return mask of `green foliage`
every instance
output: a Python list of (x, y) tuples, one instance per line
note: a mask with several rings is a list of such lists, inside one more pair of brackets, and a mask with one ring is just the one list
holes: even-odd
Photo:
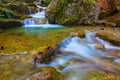
[(88, 0), (87, 4), (90, 5), (94, 3), (96, 1), (94, 0)]
[(4, 15), (0, 13), (0, 19), (4, 17)]
[(46, 3), (48, 4), (53, 0), (46, 0)]
[(0, 18), (12, 19), (11, 18), (11, 16), (8, 10), (1, 10), (0, 8)]
[(4, 11), (4, 14), (7, 19), (10, 19), (11, 17), (10, 13), (8, 12), (10, 11)]

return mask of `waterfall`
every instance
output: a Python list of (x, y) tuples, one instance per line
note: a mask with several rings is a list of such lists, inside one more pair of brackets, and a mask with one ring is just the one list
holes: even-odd
[[(28, 7), (29, 11), (29, 16), (33, 17), (32, 18), (26, 19), (24, 21), (24, 25), (28, 25), (26, 26), (30, 25), (34, 25), (45, 24), (47, 23), (47, 20), (45, 16), (45, 11), (46, 7), (39, 6), (37, 1), (36, 4), (37, 9), (38, 7), (38, 12), (34, 14), (33, 15), (30, 7)], [(41, 2), (38, 3), (41, 4)]]
[(29, 16), (33, 17), (31, 18), (25, 19), (24, 22), (24, 27), (28, 26), (31, 27), (29, 26), (33, 26), (37, 25), (38, 26), (39, 25), (48, 23), (47, 20), (47, 18), (45, 16), (45, 11), (46, 7), (42, 7), (41, 5), (41, 3), (42, 5), (41, 0), (40, 1), (35, 3), (37, 8), (38, 8), (38, 12), (34, 14), (32, 14), (32, 11), (30, 7), (28, 5), (29, 15)]
[(29, 15), (29, 16), (33, 17), (31, 18), (25, 19), (24, 22), (24, 27), (35, 27), (48, 28), (61, 28), (65, 26), (55, 24), (53, 25), (54, 24), (49, 24), (47, 17), (46, 19), (46, 15), (45, 11), (46, 7), (41, 6), (42, 4), (41, 0), (40, 1), (35, 3), (36, 6), (38, 10), (38, 12), (34, 14), (32, 14), (32, 11), (30, 7), (28, 5)]
[(30, 6), (28, 6), (28, 13), (31, 14), (32, 14), (32, 11)]

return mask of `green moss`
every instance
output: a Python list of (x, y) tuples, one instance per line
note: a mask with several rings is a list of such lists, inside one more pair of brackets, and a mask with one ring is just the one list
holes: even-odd
[[(11, 53), (17, 52), (32, 51), (43, 51), (41, 50), (45, 48), (49, 45), (54, 45), (58, 43), (71, 33), (72, 31), (76, 31), (80, 30), (80, 27), (72, 28), (55, 29), (49, 29), (31, 28), (27, 29), (26, 27), (25, 29), (21, 27), (19, 28), (8, 29), (2, 30), (4, 31), (0, 34), (0, 38), (1, 46), (2, 44), (5, 48), (4, 50), (0, 50), (0, 52)], [(12, 45), (13, 44), (15, 45)]]
[(95, 0), (88, 0), (87, 5), (91, 5), (95, 3)]
[(65, 3), (65, 1), (63, 0), (62, 1), (61, 7), (62, 6), (61, 8), (55, 15), (56, 20), (58, 20), (60, 21), (55, 23), (59, 23), (63, 24), (64, 22), (64, 12), (66, 8)]
[(77, 19), (76, 18), (75, 16), (70, 16), (70, 17), (73, 21)]

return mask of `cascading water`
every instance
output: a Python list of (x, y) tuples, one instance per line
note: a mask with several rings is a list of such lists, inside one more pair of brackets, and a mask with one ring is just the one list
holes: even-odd
[[(99, 70), (99, 69), (103, 70), (117, 74), (120, 74), (120, 60), (119, 58), (120, 56), (112, 53), (111, 50), (113, 51), (120, 50), (120, 47), (117, 47), (112, 45), (108, 42), (101, 39), (97, 37), (95, 32), (86, 31), (86, 37), (84, 38), (76, 37), (78, 36), (72, 37), (68, 37), (65, 39), (59, 44), (61, 52), (63, 53), (62, 56), (58, 57), (54, 60), (48, 64), (46, 65), (41, 65), (41, 64), (37, 67), (50, 66), (56, 67), (57, 70), (63, 73), (69, 73), (67, 74), (69, 75), (65, 76), (65, 80), (85, 80), (85, 77), (83, 75), (90, 71)], [(96, 49), (96, 46), (99, 44), (101, 44), (106, 47), (104, 48), (106, 49), (102, 50)], [(59, 69), (58, 66), (62, 66), (64, 67), (63, 69)], [(111, 58), (112, 57), (113, 58), (111, 61)], [(108, 50), (110, 51), (107, 51)]]
[[(120, 72), (120, 55), (116, 54), (115, 55), (116, 50), (120, 50), (120, 47), (115, 46), (106, 41), (103, 40), (98, 37), (97, 37), (95, 32), (86, 31), (85, 36), (86, 34), (85, 38), (83, 38), (76, 36), (70, 36), (65, 39), (59, 44), (58, 45), (61, 51), (61, 54), (57, 55), (55, 59), (53, 59), (50, 63), (46, 64), (42, 64), (36, 63), (38, 64), (32, 63), (37, 66), (36, 67), (40, 68), (39, 67), (51, 66), (55, 68), (64, 75), (65, 73), (64, 80), (89, 80), (90, 77), (87, 75), (91, 75), (88, 73), (96, 71), (98, 72), (95, 72), (96, 75), (99, 75), (99, 73), (98, 71), (107, 71), (109, 73), (118, 74), (119, 76)], [(20, 69), (21, 65), (19, 65), (21, 60), (24, 63), (28, 63), (29, 62), (31, 63), (31, 60), (29, 61), (30, 57), (27, 56), (25, 51), (25, 53), (23, 54), (4, 55), (0, 56), (0, 65), (1, 63), (4, 67), (4, 64), (8, 64), (11, 60), (14, 63), (15, 60), (17, 60), (17, 64), (18, 65), (12, 64), (16, 67), (17, 66), (17, 68), (15, 68), (17, 71)], [(99, 44), (102, 44), (104, 47), (104, 49), (98, 49), (95, 47)], [(25, 57), (28, 61), (24, 61)], [(22, 71), (26, 70), (22, 68)], [(112, 79), (110, 80), (114, 80), (116, 79)], [(1, 69), (1, 64), (0, 67)], [(21, 80), (23, 79), (18, 79)], [(23, 65), (25, 64), (21, 64)], [(5, 69), (7, 69), (6, 67)], [(93, 74), (92, 76), (94, 76)]]
[[(86, 31), (86, 37), (84, 39), (79, 37), (71, 37), (71, 40), (70, 38), (68, 42), (68, 39), (66, 39), (60, 44), (61, 48), (61, 52), (62, 50), (63, 52), (77, 56), (80, 58), (80, 62), (81, 60), (86, 61), (87, 59), (87, 62), (83, 64), (83, 61), (82, 63), (78, 62), (77, 65), (75, 61), (72, 65), (70, 65), (68, 66), (63, 69), (64, 72), (69, 73), (71, 74), (69, 75), (68, 76), (65, 80), (73, 80), (75, 79), (71, 79), (73, 78), (77, 78), (75, 80), (81, 80), (82, 77), (82, 80), (84, 80), (82, 74), (85, 72), (91, 71), (95, 69), (96, 68), (97, 68), (108, 71), (115, 73), (120, 74), (120, 60), (119, 58), (120, 56), (115, 54), (114, 56), (111, 52), (105, 50), (120, 50), (120, 47), (117, 47), (112, 45), (106, 41), (103, 40), (95, 36), (97, 34), (94, 32)], [(98, 50), (94, 47), (98, 44), (101, 44), (105, 46), (105, 49), (103, 50)], [(76, 75), (72, 75), (72, 76), (70, 75), (74, 72), (75, 73), (77, 73)], [(111, 57), (115, 59), (112, 60), (110, 59)], [(108, 59), (102, 59), (104, 58), (110, 58)], [(76, 76), (78, 73), (79, 74), (80, 75)], [(65, 43), (70, 42), (67, 44)], [(84, 68), (84, 72), (83, 69), (82, 68)], [(112, 56), (110, 57), (107, 56)], [(103, 52), (104, 50), (104, 54)], [(70, 77), (71, 77), (70, 79), (69, 77)], [(67, 45), (64, 45), (65, 44)]]
[[(41, 2), (36, 2), (36, 7), (38, 8), (38, 12), (34, 14), (30, 13), (33, 11), (29, 10), (30, 14), (28, 15), (32, 17), (32, 18), (25, 19), (24, 22), (24, 27), (35, 27), (48, 28), (61, 28), (64, 26), (55, 24), (53, 25), (54, 24), (49, 24), (45, 14), (45, 11), (46, 7), (39, 6), (42, 5), (41, 0), (39, 1)], [(30, 8), (29, 7), (29, 9), (30, 9)]]

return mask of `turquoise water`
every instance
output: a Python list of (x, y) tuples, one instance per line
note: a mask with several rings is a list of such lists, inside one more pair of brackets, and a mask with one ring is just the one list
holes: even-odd
[[(0, 51), (1, 52), (10, 53), (22, 51), (31, 51), (37, 49), (39, 47), (44, 47), (49, 45), (53, 45), (60, 41), (60, 39), (62, 40), (64, 36), (64, 32), (68, 29), (66, 28), (48, 28), (50, 29), (42, 28), (38, 28), (40, 27), (34, 28), (27, 28), (19, 27), (21, 28), (8, 29), (4, 29), (3, 31), (0, 35), (0, 40), (1, 44), (0, 45), (5, 47), (5, 49), (1, 50)], [(65, 35), (68, 35), (68, 33), (65, 33)]]

